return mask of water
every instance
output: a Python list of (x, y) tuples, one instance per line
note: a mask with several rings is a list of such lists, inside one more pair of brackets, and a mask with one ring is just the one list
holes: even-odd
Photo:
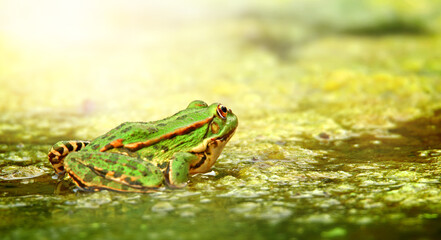
[[(4, 239), (22, 239), (32, 237), (36, 239), (76, 238), (115, 239), (126, 237), (138, 239), (162, 239), (167, 238), (190, 239), (210, 236), (214, 238), (255, 239), (319, 239), (323, 238), (344, 239), (397, 239), (436, 238), (440, 230), (439, 201), (441, 197), (439, 161), (441, 136), (438, 131), (440, 124), (439, 110), (432, 115), (400, 123), (385, 136), (362, 135), (345, 139), (332, 140), (330, 135), (322, 133), (315, 138), (300, 138), (294, 141), (272, 143), (282, 150), (297, 146), (310, 153), (296, 159), (288, 159), (283, 156), (291, 153), (277, 154), (270, 150), (271, 159), (239, 158), (241, 150), (240, 141), (235, 141), (217, 165), (213, 173), (194, 176), (187, 188), (180, 190), (167, 190), (150, 194), (124, 194), (111, 192), (89, 193), (80, 192), (68, 181), (59, 181), (52, 178), (50, 168), (43, 176), (1, 182), (2, 228)], [(262, 149), (261, 157), (269, 149)]]

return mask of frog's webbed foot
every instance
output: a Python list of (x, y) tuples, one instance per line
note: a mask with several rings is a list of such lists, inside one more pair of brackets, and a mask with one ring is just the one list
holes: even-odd
[(161, 186), (163, 182), (164, 177), (160, 169), (151, 163), (138, 158), (110, 152), (103, 153), (91, 152), (82, 152), (71, 153), (65, 160), (66, 171), (73, 180), (81, 189), (91, 191), (97, 191), (103, 189), (125, 192), (149, 192)]
[(177, 152), (174, 156), (170, 161), (167, 168), (164, 173), (165, 177), (166, 183), (170, 188), (182, 188), (187, 185), (190, 163), (198, 159), (197, 155), (186, 152)]
[(59, 179), (64, 175), (65, 171), (63, 161), (64, 163), (64, 159), (69, 153), (81, 150), (83, 148), (89, 144), (91, 142), (87, 141), (76, 140), (72, 140), (70, 141), (62, 141), (58, 142), (52, 146), (48, 154), (48, 158), (50, 162), (54, 168), (56, 173), (59, 177)]

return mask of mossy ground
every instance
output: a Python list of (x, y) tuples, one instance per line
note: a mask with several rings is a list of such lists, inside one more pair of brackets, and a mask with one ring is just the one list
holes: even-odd
[[(188, 239), (207, 237), (218, 239), (434, 239), (440, 238), (441, 206), (440, 166), (441, 156), (441, 41), (439, 4), (434, 1), (340, 1), (286, 1), (234, 4), (193, 2), (179, 7), (142, 5), (133, 7), (111, 3), (103, 10), (93, 4), (77, 5), (91, 7), (83, 13), (88, 22), (74, 29), (81, 34), (73, 39), (63, 32), (65, 25), (43, 28), (57, 20), (64, 24), (80, 18), (69, 15), (37, 20), (31, 11), (22, 23), (20, 15), (9, 14), (0, 31), (0, 211), (2, 239), (56, 239), (60, 238), (91, 239), (163, 239), (167, 238)], [(151, 194), (85, 193), (76, 191), (70, 182), (52, 179), (53, 172), (45, 154), (55, 141), (71, 139), (89, 140), (126, 121), (148, 121), (163, 118), (183, 108), (194, 99), (224, 103), (239, 117), (239, 128), (210, 174), (193, 176), (187, 189), (167, 190)], [(4, 12), (11, 12), (15, 5), (5, 1), (0, 3)], [(36, 33), (23, 27), (32, 27), (32, 20), (44, 30)]]

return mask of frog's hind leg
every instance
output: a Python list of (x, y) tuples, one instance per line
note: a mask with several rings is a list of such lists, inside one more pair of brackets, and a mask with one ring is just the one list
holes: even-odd
[(145, 161), (137, 157), (132, 157), (120, 154), (114, 153), (86, 152), (82, 151), (69, 154), (65, 160), (65, 165), (66, 171), (76, 184), (79, 187), (83, 190), (91, 191), (108, 190), (123, 192), (152, 192), (163, 184), (164, 178), (162, 171), (155, 165), (150, 162)]
[(53, 167), (54, 167), (55, 171), (58, 175), (62, 175), (65, 173), (64, 164), (63, 165), (64, 159), (69, 153), (81, 150), (82, 149), (90, 143), (89, 141), (71, 140), (73, 141), (61, 141), (52, 146), (48, 154), (48, 158)]

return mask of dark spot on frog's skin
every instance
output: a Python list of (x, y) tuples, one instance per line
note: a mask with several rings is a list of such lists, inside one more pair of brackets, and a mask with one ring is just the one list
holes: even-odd
[(168, 166), (168, 162), (164, 162), (162, 163), (157, 165), (159, 168), (164, 169)]
[(98, 144), (94, 144), (90, 146), (91, 148), (91, 149), (95, 150), (99, 148), (101, 146)]
[(88, 142), (79, 141), (78, 143), (77, 141), (77, 147), (76, 151), (78, 151), (85, 147), (90, 143)]
[(129, 190), (129, 187), (126, 185), (122, 185), (121, 188), (123, 190)]
[(73, 147), (70, 143), (66, 143), (65, 145), (69, 151), (69, 152), (73, 151), (74, 148)]
[(121, 124), (114, 129), (117, 130), (121, 128), (121, 127), (125, 125), (125, 123), (123, 123)]
[(133, 170), (137, 170), (137, 167), (133, 165), (128, 164), (124, 164), (124, 166)]
[(152, 160), (154, 156), (154, 155), (150, 153), (151, 154), (147, 154), (145, 157), (149, 160)]
[(166, 146), (161, 146), (161, 149), (164, 153), (168, 151), (170, 149)]
[(64, 148), (63, 147), (59, 147), (54, 150), (57, 151), (59, 153), (61, 154), (59, 155), (63, 155), (64, 151)]
[(128, 127), (122, 130), (121, 129), (121, 133), (126, 133), (132, 129), (132, 127)]
[(187, 118), (187, 115), (184, 115), (180, 116), (177, 118), (175, 119), (178, 120), (183, 120)]
[(149, 173), (148, 171), (145, 171), (141, 172), (142, 176), (146, 177), (147, 175), (148, 177)]
[(161, 123), (156, 126), (161, 127), (163, 127), (167, 125), (165, 123)]
[[(90, 158), (93, 158), (92, 154), (90, 153), (85, 152), (86, 153), (84, 153), (81, 155), (81, 159), (89, 159), (94, 160)], [(85, 165), (89, 167), (91, 166), (87, 165)]]
[(99, 138), (105, 139), (106, 138), (109, 136), (109, 133), (107, 133), (105, 134), (100, 136)]
[(113, 135), (109, 137), (108, 136), (107, 141), (111, 141), (110, 142), (117, 137), (114, 135)]
[(115, 172), (113, 176), (114, 178), (118, 178), (122, 176), (120, 175), (122, 175), (120, 170), (119, 170)]
[(117, 164), (117, 161), (116, 161), (112, 159), (105, 159), (103, 160), (107, 163), (113, 164)]
[(148, 130), (149, 133), (154, 133), (158, 132), (158, 129), (154, 127), (149, 127)]
[(131, 185), (137, 185), (141, 186), (142, 184), (141, 182), (134, 180), (136, 181), (131, 181), (133, 180), (129, 177), (127, 177), (123, 180), (126, 182)]
[(115, 173), (119, 172), (121, 172), (119, 173), (124, 172), (124, 167), (121, 165), (117, 165), (117, 167), (116, 165), (117, 169), (113, 169)]

